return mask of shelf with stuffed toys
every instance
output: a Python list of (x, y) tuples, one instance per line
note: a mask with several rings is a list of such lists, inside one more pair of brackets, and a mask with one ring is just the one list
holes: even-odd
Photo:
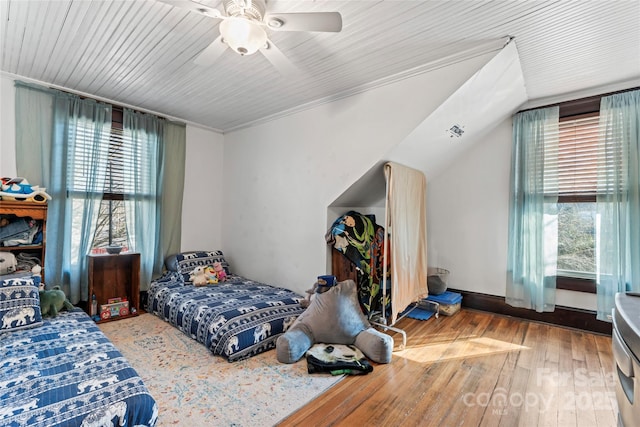
[(0, 203), (0, 253), (4, 253), (0, 265), (0, 274), (18, 273), (22, 271), (32, 271), (33, 267), (38, 265), (42, 268), (41, 273), (44, 282), (44, 270), (46, 242), (47, 203), (42, 203), (23, 201), (9, 201), (2, 199)]

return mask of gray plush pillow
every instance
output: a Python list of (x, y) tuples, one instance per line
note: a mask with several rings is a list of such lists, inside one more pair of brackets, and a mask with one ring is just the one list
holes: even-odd
[(276, 344), (278, 360), (283, 363), (292, 363), (300, 359), (314, 343), (318, 343), (356, 345), (366, 356), (379, 363), (388, 363), (391, 359), (393, 347), (393, 339), (388, 335), (382, 333), (372, 328), (362, 312), (357, 299), (356, 285), (354, 281), (348, 280), (339, 283), (323, 293), (315, 294), (310, 305), (298, 318), (285, 334), (279, 337)]
[(356, 286), (354, 281), (348, 280), (331, 287), (327, 292), (314, 294), (312, 303), (298, 318), (291, 329), (295, 329), (296, 323), (308, 330), (315, 343), (347, 344), (353, 344), (357, 335), (362, 331), (370, 327), (369, 323), (360, 308), (357, 298)]

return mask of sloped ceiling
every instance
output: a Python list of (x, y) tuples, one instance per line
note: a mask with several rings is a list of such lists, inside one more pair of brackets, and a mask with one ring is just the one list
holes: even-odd
[[(199, 67), (192, 62), (195, 56), (218, 36), (218, 21), (190, 11), (152, 0), (0, 0), (0, 69), (3, 74), (25, 78), (169, 116), (224, 132), (247, 126), (399, 78), (458, 53), (492, 46), (507, 35), (514, 36), (517, 41), (528, 98), (534, 100), (638, 79), (640, 75), (640, 2), (634, 0), (610, 2), (561, 0), (539, 1), (286, 1), (272, 0), (267, 3), (268, 10), (276, 12), (337, 11), (342, 14), (344, 25), (341, 33), (278, 32), (270, 35), (275, 44), (301, 70), (297, 76), (284, 78), (259, 54), (241, 57), (229, 50), (211, 67)], [(220, 8), (219, 0), (201, 0), (206, 4)]]
[(527, 99), (522, 71), (515, 41), (512, 41), (497, 54), (470, 78), (457, 89), (405, 138), (396, 145), (390, 152), (331, 203), (332, 207), (384, 206), (386, 187), (383, 169), (385, 163), (392, 161), (422, 171), (429, 182), (453, 162), (458, 155), (480, 141), (489, 132), (507, 117), (515, 112)]
[(455, 157), (479, 141), (507, 117), (516, 112), (518, 108), (528, 100), (516, 43), (512, 41), (469, 80), (465, 83), (419, 125), (414, 131), (389, 153), (388, 159), (423, 171), (428, 179), (437, 175), (452, 162)]

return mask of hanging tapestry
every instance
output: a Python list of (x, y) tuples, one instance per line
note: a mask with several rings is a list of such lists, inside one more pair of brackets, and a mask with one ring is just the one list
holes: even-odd
[[(358, 298), (363, 311), (369, 318), (374, 313), (381, 313), (384, 306), (387, 312), (390, 308), (390, 292), (387, 292), (386, 301), (382, 301), (383, 297), (381, 287), (383, 272), (383, 263), (384, 227), (376, 224), (374, 215), (364, 215), (354, 211), (350, 211), (336, 219), (325, 235), (325, 240), (356, 266), (358, 281)], [(387, 283), (390, 288), (390, 281), (388, 276)]]

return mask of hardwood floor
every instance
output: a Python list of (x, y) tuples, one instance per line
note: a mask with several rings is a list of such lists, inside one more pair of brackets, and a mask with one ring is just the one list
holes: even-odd
[(442, 316), (424, 321), (403, 318), (396, 326), (407, 331), (408, 338), (405, 350), (397, 350), (401, 342), (400, 334), (394, 334), (396, 347), (391, 364), (375, 366), (369, 375), (348, 377), (279, 424), (283, 426), (554, 426), (563, 427), (615, 426), (617, 418), (611, 337), (482, 312), (463, 309), (451, 317)]

